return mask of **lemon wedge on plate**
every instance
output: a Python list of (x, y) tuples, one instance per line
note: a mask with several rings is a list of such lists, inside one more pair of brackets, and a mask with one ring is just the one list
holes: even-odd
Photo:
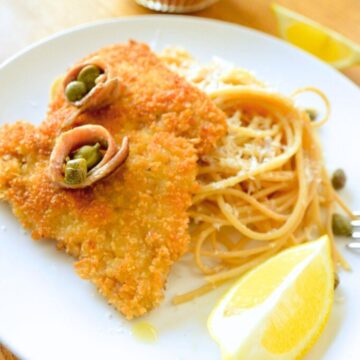
[(360, 46), (338, 33), (320, 25), (314, 21), (301, 15), (276, 4), (272, 4), (272, 8), (277, 18), (279, 32), (281, 37), (296, 46), (297, 46), (339, 69), (360, 63)]
[(213, 310), (208, 319), (208, 326), (210, 334), (219, 345), (221, 349), (223, 359), (270, 360), (288, 360), (301, 359), (320, 335), (327, 321), (332, 307), (334, 291), (334, 272), (330, 248), (330, 241), (326, 235), (317, 240), (290, 248), (280, 253), (246, 274), (226, 293)]

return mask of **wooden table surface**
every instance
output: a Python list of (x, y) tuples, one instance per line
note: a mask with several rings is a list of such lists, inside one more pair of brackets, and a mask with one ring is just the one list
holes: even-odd
[[(107, 19), (126, 16), (149, 14), (155, 13), (137, 5), (133, 0), (0, 0), (0, 63), (10, 56), (33, 42), (62, 30), (81, 24), (101, 19)], [(277, 3), (303, 14), (339, 32), (360, 44), (360, 0), (277, 0)], [(193, 15), (197, 16), (218, 19), (243, 25), (276, 35), (276, 22), (269, 7), (271, 0), (220, 0), (218, 3), (207, 9)], [(346, 75), (360, 86), (360, 65), (344, 70)], [(0, 345), (0, 360), (12, 359)]]
[[(135, 4), (134, 0), (0, 0), (0, 63), (5, 59), (31, 43), (64, 29), (101, 19), (106, 19), (133, 15), (152, 14), (153, 12)], [(356, 42), (360, 43), (360, 0), (275, 0), (280, 4), (305, 15), (343, 34)], [(272, 1), (268, 0), (220, 0), (218, 3), (207, 9), (193, 15), (197, 16), (218, 19), (248, 26), (272, 34), (276, 34), (276, 25), (274, 17), (269, 7)], [(344, 70), (346, 75), (360, 86), (360, 65)]]

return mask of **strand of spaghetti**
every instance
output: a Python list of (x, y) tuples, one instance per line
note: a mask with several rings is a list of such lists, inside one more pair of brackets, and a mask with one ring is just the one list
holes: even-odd
[(255, 224), (254, 228), (260, 232), (265, 233), (273, 231), (273, 229), (276, 229), (276, 224), (270, 219), (268, 219), (268, 220), (261, 223)]
[(268, 109), (274, 111), (281, 110), (285, 113), (294, 111), (294, 105), (292, 100), (273, 92), (269, 91), (265, 89), (259, 89), (243, 86), (234, 86), (226, 88), (219, 89), (208, 94), (214, 100), (216, 104), (220, 106), (226, 101), (232, 100), (236, 99), (236, 104), (240, 105), (245, 104), (246, 106), (253, 105), (258, 105), (259, 107)]
[(277, 182), (277, 181), (281, 182), (286, 181), (290, 181), (294, 179), (295, 177), (295, 175), (293, 171), (284, 171), (278, 170), (280, 171), (272, 171), (265, 173), (259, 174), (259, 179), (271, 182)]
[(257, 215), (259, 216), (252, 216), (241, 218), (241, 223), (245, 225), (254, 224), (264, 221), (268, 219), (267, 217), (262, 215)]
[(293, 98), (300, 94), (308, 92), (312, 92), (318, 95), (324, 102), (326, 111), (325, 114), (322, 119), (312, 122), (311, 125), (313, 128), (317, 128), (321, 126), (327, 122), (330, 116), (331, 110), (330, 103), (327, 97), (323, 92), (318, 89), (314, 87), (306, 87), (300, 88), (294, 91), (291, 95)]
[(283, 236), (287, 233), (290, 233), (295, 227), (297, 223), (299, 223), (305, 210), (304, 207), (304, 200), (306, 197), (306, 189), (303, 171), (303, 161), (302, 150), (300, 149), (296, 154), (297, 168), (298, 172), (299, 190), (298, 198), (296, 204), (292, 213), (288, 218), (284, 225), (270, 233), (260, 233), (252, 230), (247, 227), (229, 211), (226, 209), (231, 206), (226, 203), (221, 195), (218, 196), (217, 199), (218, 204), (224, 215), (229, 221), (233, 226), (246, 236), (255, 240), (272, 240)]
[[(298, 197), (294, 207), (293, 211), (283, 226), (277, 229), (272, 231), (271, 233), (263, 234), (255, 232), (245, 227), (241, 226), (240, 227), (243, 231), (239, 229), (239, 225), (243, 225), (238, 221), (232, 223), (235, 227), (238, 226), (238, 230), (240, 230), (246, 236), (259, 240), (269, 240), (281, 237), (287, 233), (291, 233), (301, 221), (302, 218), (305, 211), (306, 199), (306, 188), (304, 176), (302, 148), (296, 154), (295, 158), (296, 160), (297, 166), (299, 190)], [(227, 213), (228, 216), (232, 217), (231, 214)], [(224, 213), (225, 217), (227, 215)], [(245, 229), (245, 233), (243, 232)]]
[(282, 204), (277, 207), (277, 211), (279, 212), (283, 212), (291, 207), (295, 203), (298, 196), (297, 195), (297, 194), (292, 195), (294, 196), (289, 197), (287, 201), (283, 202)]
[(216, 165), (218, 166), (206, 166), (202, 167), (198, 170), (198, 174), (201, 175), (212, 173), (231, 173), (236, 174), (238, 170), (238, 169), (228, 167), (224, 166)]
[(269, 199), (268, 198), (263, 200), (263, 201), (270, 202), (273, 208), (274, 206), (275, 208), (280, 206), (287, 202), (288, 200), (298, 193), (298, 189), (294, 186), (294, 187), (288, 189), (288, 191), (283, 193), (279, 193), (278, 196), (274, 196)]
[(202, 251), (202, 255), (204, 256), (218, 258), (222, 259), (240, 257), (245, 257), (255, 255), (260, 253), (271, 249), (275, 247), (274, 243), (270, 243), (264, 246), (260, 246), (255, 248), (236, 251), (218, 251), (214, 252), (206, 251)]
[(188, 302), (211, 291), (215, 289), (223, 283), (226, 281), (221, 282), (213, 283), (208, 283), (194, 290), (188, 292), (184, 294), (178, 295), (173, 297), (172, 302), (175, 305), (181, 304), (187, 302)]
[(197, 239), (195, 247), (195, 260), (197, 265), (201, 271), (205, 274), (211, 274), (221, 269), (221, 267), (214, 268), (212, 269), (203, 263), (201, 259), (201, 255), (200, 250), (204, 242), (208, 237), (210, 235), (215, 231), (215, 228), (211, 227), (209, 227), (201, 233)]
[(335, 190), (332, 190), (334, 199), (338, 204), (351, 219), (354, 220), (357, 218), (351, 210), (345, 203), (343, 200)]
[(298, 190), (294, 187), (295, 188), (289, 188), (287, 193), (282, 193), (277, 196), (274, 196), (269, 199), (270, 198), (262, 198), (261, 201), (263, 203), (270, 204), (271, 208), (272, 208), (278, 213), (282, 213), (283, 211), (278, 209), (279, 206), (281, 206), (286, 203), (292, 198), (297, 195)]
[[(349, 266), (336, 249), (331, 227), (332, 212), (336, 201), (351, 218), (351, 211), (334, 191), (323, 162), (320, 142), (314, 130), (328, 119), (330, 112), (329, 102), (322, 92), (311, 87), (299, 89), (289, 99), (260, 87), (238, 86), (243, 83), (229, 76), (230, 86), (215, 91), (210, 94), (214, 101), (228, 116), (228, 132), (220, 141), (214, 152), (201, 159), (198, 179), (200, 186), (198, 193), (194, 195), (191, 216), (195, 227), (200, 229), (193, 238), (198, 239), (199, 234), (210, 226), (220, 228), (220, 231), (214, 231), (204, 240), (198, 243), (199, 257), (207, 256), (208, 264), (220, 262), (227, 269), (206, 277), (215, 284), (208, 284), (178, 298), (179, 300), (190, 299), (209, 291), (223, 282), (240, 274), (256, 263), (263, 261), (262, 257), (271, 256), (271, 251), (276, 252), (293, 244), (308, 241), (314, 237), (315, 231), (321, 234), (327, 231), (332, 241), (334, 259), (345, 268)], [(294, 105), (294, 97), (308, 91), (313, 92), (322, 98), (326, 109), (324, 117), (313, 123), (305, 111), (297, 109)], [(273, 214), (279, 215), (283, 218), (281, 225), (274, 220)], [(198, 79), (198, 84), (208, 80), (207, 73)], [(254, 241), (268, 241), (262, 246), (258, 244), (253, 249)], [(256, 83), (254, 79), (246, 84)], [(256, 234), (263, 239), (256, 240)]]
[[(304, 215), (303, 225), (305, 228), (311, 225), (315, 224), (320, 232), (323, 233), (323, 227), (321, 223), (320, 215), (319, 202), (317, 193), (318, 185), (319, 181), (321, 181), (318, 174), (318, 166), (314, 167), (313, 164), (316, 164), (321, 161), (321, 155), (316, 149), (314, 150), (310, 145), (310, 149), (304, 147), (308, 155), (306, 163), (306, 171), (308, 175), (308, 179), (309, 183), (308, 188), (308, 199), (307, 210)], [(304, 135), (312, 135), (308, 131), (310, 130), (310, 126), (308, 129), (305, 125)], [(312, 140), (310, 136), (310, 144), (313, 144)], [(307, 143), (304, 141), (306, 145)]]
[(222, 262), (223, 263), (227, 265), (226, 271), (227, 271), (236, 267), (237, 268), (245, 264), (256, 257), (264, 253), (269, 251), (270, 250), (265, 250), (267, 251), (261, 253), (250, 256), (247, 258), (241, 258), (243, 257), (235, 258), (226, 258), (221, 260)]
[[(254, 156), (255, 157), (259, 159), (263, 158), (266, 154), (264, 153), (264, 149), (259, 147), (258, 145), (253, 146), (249, 146), (249, 142), (245, 140), (245, 146), (248, 144), (248, 147), (244, 147), (242, 149), (242, 155), (250, 158)], [(238, 171), (246, 165), (244, 165), (249, 160), (245, 161), (243, 159), (242, 163), (238, 164), (237, 163), (236, 169), (237, 167)], [(278, 151), (280, 147), (280, 145), (275, 140), (272, 144), (272, 150), (275, 151), (275, 146)], [(230, 159), (231, 163), (233, 163), (232, 159)], [(228, 161), (230, 160), (226, 160), (224, 161)]]
[(255, 176), (260, 173), (272, 170), (281, 166), (290, 158), (297, 152), (301, 144), (301, 139), (302, 129), (300, 123), (296, 120), (294, 125), (295, 129), (295, 139), (293, 143), (287, 147), (286, 151), (280, 155), (276, 157), (271, 161), (259, 165), (256, 169), (245, 172), (239, 175), (235, 176), (206, 185), (200, 187), (198, 193), (207, 193), (213, 190), (222, 188), (226, 187), (230, 187), (244, 180)]
[(261, 213), (273, 219), (278, 221), (282, 221), (286, 220), (286, 216), (277, 213), (266, 207), (253, 197), (239, 190), (231, 189), (226, 189), (228, 190), (226, 194), (227, 195), (228, 194), (241, 199), (250, 204), (250, 205)]
[(333, 247), (335, 254), (337, 260), (341, 267), (346, 271), (351, 271), (352, 269), (350, 265), (340, 252), (338, 250), (334, 241), (333, 242), (334, 247)]
[(255, 266), (269, 258), (277, 252), (280, 248), (282, 244), (282, 241), (279, 241), (277, 245), (272, 249), (248, 262), (244, 264), (229, 270), (221, 272), (217, 274), (206, 276), (205, 278), (207, 282), (216, 284), (220, 281), (223, 281), (238, 277)]
[(277, 191), (285, 189), (287, 186), (288, 188), (288, 184), (277, 184), (267, 188), (263, 189), (253, 194), (254, 198), (256, 199), (260, 199), (269, 195)]
[(242, 137), (261, 138), (273, 135), (279, 131), (279, 127), (274, 127), (273, 129), (269, 130), (256, 130), (251, 128), (245, 127), (239, 126), (241, 127), (230, 127), (229, 131), (236, 137), (238, 136)]
[(190, 217), (194, 219), (199, 220), (206, 222), (222, 225), (229, 225), (229, 222), (223, 219), (217, 218), (219, 217), (212, 216), (197, 212), (193, 211), (191, 211), (188, 213), (189, 217)]
[[(312, 145), (311, 147), (311, 151), (314, 152), (318, 162), (318, 163), (323, 164), (323, 158), (321, 150), (321, 145), (320, 141), (318, 137), (313, 130), (313, 123), (307, 118), (304, 122), (304, 127)], [(321, 176), (322, 180), (325, 184), (326, 191), (327, 190), (331, 189), (331, 184), (330, 179), (324, 166), (322, 165), (321, 168)]]
[(216, 232), (213, 232), (210, 236), (211, 243), (213, 251), (219, 251), (220, 246), (218, 245), (220, 245), (218, 241), (217, 240)]
[(311, 203), (308, 208), (308, 212), (307, 217), (309, 218), (309, 222), (311, 221), (315, 222), (315, 223), (318, 228), (320, 233), (324, 233), (324, 229), (325, 230), (321, 220), (320, 213), (320, 209), (318, 195), (316, 191), (313, 198), (313, 199)]
[[(321, 172), (323, 187), (325, 191), (326, 197), (324, 202), (331, 202), (335, 199), (348, 215), (353, 219), (353, 214), (351, 211), (343, 201), (334, 190), (331, 183), (330, 178), (324, 166), (321, 167)], [(320, 142), (318, 138), (311, 129), (311, 122), (305, 122), (305, 127), (309, 136), (311, 139), (311, 143), (315, 143), (317, 145), (312, 147), (312, 151), (316, 152), (317, 161), (320, 163), (322, 162), (321, 146)], [(332, 230), (328, 223), (328, 230), (332, 235)], [(320, 196), (319, 197), (319, 201), (321, 201)]]
[(195, 298), (205, 294), (213, 290), (222, 284), (229, 280), (239, 276), (250, 269), (273, 255), (276, 251), (275, 249), (273, 252), (269, 252), (261, 257), (255, 259), (237, 268), (234, 268), (233, 274), (230, 273), (231, 270), (227, 272), (223, 272), (216, 275), (222, 274), (225, 279), (216, 279), (209, 281), (209, 283), (202, 286), (194, 290), (188, 292), (184, 294), (175, 296), (172, 300), (172, 303), (176, 305), (190, 301)]
[(332, 253), (334, 260), (335, 263), (339, 263), (344, 270), (349, 271), (351, 270), (351, 268), (347, 261), (343, 258), (337, 250), (334, 239), (332, 228), (332, 220), (334, 204), (329, 204), (327, 211), (328, 209), (326, 220), (326, 227), (329, 238), (330, 236), (332, 248)]
[(230, 239), (225, 236), (221, 236), (219, 235), (217, 239), (217, 243), (223, 245), (223, 247), (224, 247), (229, 250), (232, 250), (236, 248), (236, 244)]
[(297, 240), (294, 234), (293, 233), (289, 235), (291, 236), (289, 237), (292, 245), (295, 245), (297, 242)]
[[(282, 212), (286, 210), (290, 207), (295, 203), (297, 196), (295, 192), (288, 194), (287, 193), (284, 197), (272, 200), (270, 200), (274, 203), (274, 207), (277, 212)], [(242, 223), (245, 225), (258, 222), (263, 221), (267, 219), (267, 217), (262, 215), (256, 215), (252, 214), (251, 208), (247, 206), (237, 208), (237, 212), (238, 216), (246, 214), (247, 216), (241, 218)], [(212, 218), (211, 216), (207, 216), (203, 220), (212, 223), (216, 223), (218, 218)], [(230, 225), (228, 220), (226, 225)], [(225, 189), (226, 191), (231, 189)], [(275, 205), (279, 205), (278, 207)]]
[[(237, 202), (237, 213), (239, 216), (242, 215), (254, 215), (257, 213), (251, 205), (245, 205), (245, 203), (243, 202)], [(198, 207), (201, 209), (203, 208), (204, 209), (203, 211), (208, 208), (207, 207), (209, 202), (212, 201), (216, 202), (216, 197), (212, 196), (207, 199), (207, 204), (203, 207), (204, 204)], [(223, 215), (220, 210), (218, 210), (218, 207), (216, 203), (216, 210), (219, 212), (217, 216), (219, 216), (223, 219)], [(224, 219), (226, 221), (227, 221), (225, 217)], [(227, 194), (222, 194), (225, 195)], [(202, 210), (197, 210), (200, 211)]]
[(295, 237), (295, 244), (299, 244), (305, 241), (306, 239), (306, 238), (305, 234), (303, 234), (299, 236), (292, 235)]
[(230, 268), (238, 267), (246, 263), (250, 259), (240, 258), (226, 258), (228, 259), (223, 259), (221, 260), (223, 264), (227, 266), (227, 269), (232, 269)]
[(335, 193), (332, 186), (331, 182), (326, 169), (324, 168), (326, 167), (322, 167), (322, 178), (323, 188), (325, 192), (325, 196), (327, 201), (329, 202), (333, 202)]
[[(307, 194), (307, 202), (306, 206), (308, 209), (308, 207), (313, 199), (314, 198), (317, 187), (317, 184), (314, 178), (310, 181), (309, 182)], [(307, 166), (306, 169), (307, 171), (311, 171)]]
[(335, 248), (334, 238), (332, 228), (332, 224), (333, 206), (334, 208), (333, 203), (332, 203), (328, 205), (326, 216), (326, 230), (329, 237), (331, 241), (332, 256), (333, 258), (334, 264), (340, 263)]
[[(332, 220), (334, 208), (334, 204), (330, 203), (327, 208), (328, 212), (327, 216), (326, 223), (327, 232), (331, 240), (333, 252), (336, 261), (341, 265), (344, 270), (348, 271), (352, 270), (349, 264), (338, 251), (335, 244), (333, 232), (332, 227)], [(324, 166), (322, 170), (324, 183), (327, 190), (328, 195), (331, 199), (336, 201), (344, 206), (344, 211), (348, 211), (350, 217), (354, 219), (355, 217), (351, 211), (350, 211), (346, 205), (334, 190), (327, 172)]]
[[(281, 184), (277, 184), (272, 186), (268, 188), (263, 189), (251, 195), (256, 199), (260, 199), (269, 195), (277, 191), (282, 190), (288, 187), (289, 185), (285, 183)], [(227, 188), (218, 188), (220, 189), (215, 189), (205, 194), (199, 194), (194, 196), (192, 201), (194, 205), (202, 201), (212, 195), (215, 195), (219, 193), (224, 193), (229, 189)]]
[[(212, 217), (209, 215), (205, 215), (201, 214), (203, 215), (199, 215), (199, 217), (192, 217), (192, 218), (201, 220), (205, 222), (209, 223), (213, 225), (223, 225), (228, 226), (232, 224), (228, 221), (221, 221), (221, 224), (218, 217)], [(262, 215), (253, 215), (241, 218), (242, 224), (246, 225), (259, 222), (268, 219), (266, 216)], [(248, 211), (246, 207), (238, 209), (238, 214), (241, 215), (239, 214), (249, 213), (249, 209)]]
[[(293, 190), (296, 186), (296, 173), (294, 170), (294, 179), (290, 181), (282, 181), (279, 183), (284, 184), (288, 185), (287, 186), (286, 191), (280, 191), (277, 192), (277, 193), (265, 198), (266, 199), (261, 199), (261, 201), (269, 200), (273, 198), (275, 198), (281, 195), (287, 193), (285, 192)], [(265, 189), (271, 186), (273, 186), (274, 183), (278, 183), (279, 182), (274, 182), (261, 179), (260, 179), (259, 176), (255, 177), (256, 184), (258, 185), (258, 188), (262, 188)], [(254, 196), (255, 192), (253, 191), (249, 193), (252, 196)]]
[[(277, 195), (270, 198), (261, 199), (262, 203), (265, 203), (269, 205), (275, 212), (283, 214), (284, 213), (284, 209), (288, 207), (284, 204), (290, 203), (288, 202), (295, 197), (296, 200), (297, 196), (298, 190), (296, 187), (291, 188), (293, 189), (289, 189), (287, 193), (282, 193)], [(286, 216), (288, 215), (287, 213)]]
[[(196, 205), (192, 207), (199, 210), (196, 210), (199, 212), (212, 211), (213, 214), (218, 217), (223, 218), (221, 211), (220, 211), (218, 206), (216, 203), (216, 196), (214, 195), (210, 195), (206, 200), (206, 202), (201, 203), (201, 205), (196, 204)], [(247, 204), (241, 200), (240, 199), (237, 203), (238, 209), (238, 213), (239, 215), (248, 214), (253, 214), (254, 210), (252, 206)], [(219, 194), (223, 195), (222, 191)], [(223, 220), (227, 221), (225, 218)]]
[[(191, 224), (191, 225), (189, 229), (190, 234), (193, 239), (197, 238), (201, 233), (202, 231), (206, 230), (209, 226), (209, 224), (204, 222), (203, 223), (195, 224), (197, 225)], [(193, 243), (190, 243), (190, 246), (193, 246)]]
[(333, 203), (330, 203), (325, 210), (325, 224), (326, 232), (328, 235), (331, 241), (333, 242), (334, 238), (332, 228), (332, 224), (333, 206), (334, 208)]
[[(238, 241), (232, 249), (232, 250), (237, 251), (249, 249), (249, 245), (250, 247), (254, 245), (254, 241), (251, 239), (243, 237), (240, 238), (242, 239)], [(269, 246), (270, 242), (269, 243), (265, 243), (265, 246), (263, 242), (258, 242), (259, 245), (259, 243), (261, 244), (260, 246), (264, 247)]]

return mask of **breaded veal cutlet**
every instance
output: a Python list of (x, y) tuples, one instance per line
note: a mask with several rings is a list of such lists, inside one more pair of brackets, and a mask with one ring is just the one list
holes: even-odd
[(81, 123), (101, 125), (108, 129), (118, 143), (125, 134), (130, 138), (130, 152), (125, 164), (110, 176), (84, 189), (72, 190), (61, 188), (50, 180), (48, 169), (50, 155), (65, 118), (75, 109), (65, 99), (60, 90), (50, 104), (46, 118), (38, 128), (24, 121), (1, 126), (0, 131), (0, 198), (10, 204), (15, 215), (24, 227), (30, 230), (34, 239), (54, 239), (58, 247), (76, 258), (75, 269), (82, 278), (92, 281), (109, 302), (129, 319), (144, 314), (159, 304), (163, 297), (166, 280), (172, 264), (187, 251), (189, 242), (187, 209), (191, 203), (191, 196), (196, 187), (197, 159), (199, 154), (207, 154), (226, 131), (224, 114), (214, 106), (207, 96), (167, 69), (146, 45), (131, 41), (127, 44), (109, 46), (89, 55), (86, 59), (98, 56), (109, 65), (124, 85), (123, 93), (113, 104), (96, 111), (85, 111), (78, 119)]

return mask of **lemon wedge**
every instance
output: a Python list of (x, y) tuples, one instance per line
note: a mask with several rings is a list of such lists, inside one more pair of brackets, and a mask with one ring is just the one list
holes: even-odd
[(270, 360), (288, 360), (301, 359), (320, 335), (327, 321), (332, 307), (334, 291), (334, 272), (330, 248), (330, 242), (328, 236), (323, 236), (318, 240), (290, 248), (280, 253), (246, 274), (226, 293), (213, 310), (208, 319), (208, 327), (210, 334), (219, 345), (221, 349), (223, 359)]
[(276, 16), (280, 35), (284, 39), (296, 46), (297, 46), (339, 69), (360, 63), (360, 46), (342, 35), (323, 26), (310, 19), (276, 4), (272, 4), (272, 8)]

